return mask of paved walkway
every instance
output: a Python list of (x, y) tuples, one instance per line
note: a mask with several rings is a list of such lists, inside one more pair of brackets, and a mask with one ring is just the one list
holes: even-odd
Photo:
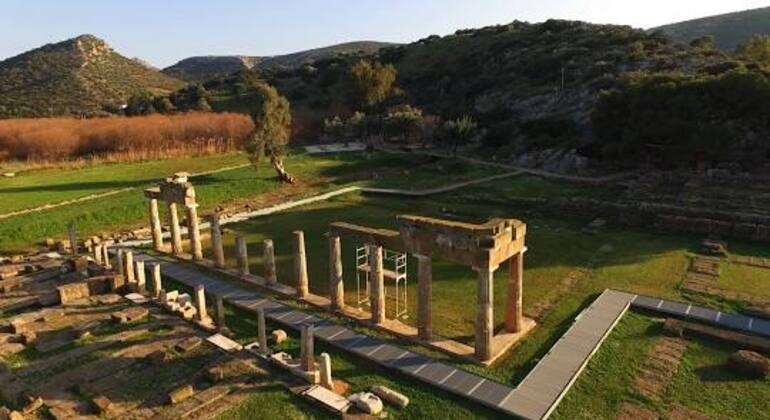
[(770, 338), (770, 321), (738, 314), (726, 313), (686, 303), (644, 296), (639, 295), (635, 297), (631, 304), (633, 307), (646, 310), (705, 323), (712, 324), (717, 326), (746, 332)]
[[(311, 323), (316, 326), (315, 337), (331, 345), (370, 360), (386, 368), (397, 370), (404, 374), (452, 393), (508, 414), (527, 419), (543, 419), (550, 414), (628, 307), (634, 295), (609, 290), (604, 292), (594, 303), (577, 317), (574, 325), (515, 390), (510, 386), (471, 373), (448, 364), (434, 361), (430, 358), (339, 325), (333, 322), (263, 297), (253, 290), (210, 276), (187, 264), (162, 261), (161, 266), (162, 275), (192, 287), (202, 283), (208, 293), (222, 296), (228, 303), (254, 313), (259, 308), (264, 309), (267, 318), (288, 328), (299, 329), (302, 324)], [(137, 253), (133, 258), (150, 263), (158, 260), (152, 257)]]

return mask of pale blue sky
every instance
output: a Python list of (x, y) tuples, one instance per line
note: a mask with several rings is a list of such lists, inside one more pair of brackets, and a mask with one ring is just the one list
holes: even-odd
[(445, 35), (458, 29), (510, 22), (515, 19), (537, 22), (550, 18), (574, 19), (600, 23), (615, 23), (647, 28), (687, 19), (752, 8), (770, 6), (770, 0), (587, 0), (333, 0), (209, 0), (0, 0), (0, 60), (46, 43), (59, 41), (84, 33), (91, 33), (104, 39), (124, 55), (142, 58), (157, 66), (166, 66), (188, 56), (229, 54), (266, 55), (285, 53), (352, 40), (373, 40), (408, 42), (433, 34)]

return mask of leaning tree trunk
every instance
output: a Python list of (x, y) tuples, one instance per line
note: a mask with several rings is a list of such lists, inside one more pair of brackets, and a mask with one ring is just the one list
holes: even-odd
[(275, 156), (271, 156), (271, 163), (274, 169), (277, 173), (281, 182), (291, 184), (295, 183), (295, 178), (286, 171), (284, 167), (283, 163), (280, 157)]

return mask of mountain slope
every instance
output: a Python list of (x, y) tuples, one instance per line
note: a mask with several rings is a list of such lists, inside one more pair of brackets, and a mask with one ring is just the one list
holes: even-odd
[(770, 34), (770, 7), (762, 8), (708, 17), (666, 25), (656, 28), (663, 31), (675, 41), (686, 43), (705, 35), (714, 35), (717, 47), (724, 50), (732, 50), (739, 44), (757, 34)]
[(85, 35), (38, 48), (0, 62), (0, 116), (95, 115), (120, 105), (132, 94), (141, 91), (148, 91), (158, 93), (171, 91), (182, 87), (184, 83), (119, 54), (102, 40), (90, 35)]
[(235, 55), (231, 56), (203, 56), (186, 58), (162, 71), (168, 75), (190, 81), (202, 81), (232, 74), (240, 70), (248, 69), (267, 70), (292, 69), (320, 60), (355, 54), (372, 54), (380, 49), (395, 44), (372, 41), (355, 41), (288, 54), (264, 57)]

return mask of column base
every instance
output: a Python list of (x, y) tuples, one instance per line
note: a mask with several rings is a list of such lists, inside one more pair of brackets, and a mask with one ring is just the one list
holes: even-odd
[(493, 364), (499, 359), (507, 354), (509, 350), (519, 343), (521, 341), (535, 328), (537, 324), (534, 319), (523, 317), (521, 332), (513, 333), (508, 332), (504, 329), (492, 338), (491, 349), (491, 358), (487, 360), (479, 360), (478, 362), (486, 366), (489, 366)]

